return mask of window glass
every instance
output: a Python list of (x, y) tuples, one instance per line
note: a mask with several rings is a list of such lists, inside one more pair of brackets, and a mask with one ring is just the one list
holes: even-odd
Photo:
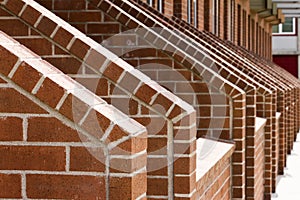
[(272, 28), (273, 34), (295, 34), (295, 29), (296, 31), (295, 24), (296, 24), (295, 21), (296, 21), (295, 18), (285, 18), (285, 22), (281, 24), (275, 25), (274, 24)]
[(286, 18), (285, 23), (282, 24), (282, 32), (293, 32), (293, 19), (291, 18)]

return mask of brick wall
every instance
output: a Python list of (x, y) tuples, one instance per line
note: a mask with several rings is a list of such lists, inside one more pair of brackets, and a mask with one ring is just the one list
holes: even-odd
[[(0, 167), (1, 185), (0, 198), (12, 198), (65, 199), (81, 198), (86, 199), (108, 198), (112, 199), (145, 197), (146, 193), (146, 149), (147, 145), (145, 137), (147, 133), (145, 128), (90, 92), (27, 49), (1, 32), (0, 36), (1, 40), (1, 62), (0, 75), (2, 80), (0, 94), (1, 92), (0, 124), (1, 130), (0, 145), (1, 156)], [(92, 121), (98, 124), (92, 129), (87, 125)], [(88, 117), (92, 115), (92, 120)], [(119, 187), (117, 192), (115, 187)]]
[[(233, 151), (232, 144), (228, 144), (224, 143), (223, 144), (219, 144), (215, 141), (206, 140), (201, 138), (197, 142), (197, 150), (203, 153), (198, 156), (197, 162), (198, 160), (197, 167), (199, 170), (197, 176), (197, 186), (196, 199), (199, 200), (211, 199), (215, 200), (222, 199), (231, 199), (232, 197), (230, 185), (231, 183), (231, 177), (230, 175), (232, 170), (231, 165), (230, 155)], [(213, 150), (209, 146), (217, 147)], [(208, 168), (211, 164), (215, 167)]]
[[(221, 125), (222, 129), (225, 129), (225, 131), (222, 131), (221, 134), (224, 136), (222, 137), (228, 138), (228, 131), (226, 132), (226, 127), (228, 126), (228, 122), (227, 124), (226, 120), (224, 126), (221, 122), (221, 124), (220, 123), (222, 119), (223, 118), (219, 118), (218, 121), (211, 121), (209, 118), (208, 120), (207, 114), (204, 114), (204, 116), (198, 116), (200, 120), (199, 122), (200, 128), (199, 126), (200, 130), (205, 131), (206, 134), (207, 130), (210, 130), (210, 134), (215, 134), (213, 135), (220, 134), (220, 125)], [(213, 85), (209, 87), (214, 87), (212, 91), (211, 88), (208, 94), (207, 91), (204, 90), (203, 91), (203, 98), (200, 97), (200, 102), (198, 102), (198, 103), (206, 105), (209, 104), (210, 107), (213, 107), (218, 104), (214, 100), (222, 98), (224, 99), (224, 94), (220, 93), (220, 91), (216, 90), (216, 87), (212, 84)], [(178, 68), (175, 68), (177, 72), (178, 71), (183, 70), (188, 67), (192, 63), (196, 61), (192, 60), (194, 59), (190, 60), (186, 58), (186, 60), (182, 60), (183, 57), (187, 57), (185, 55), (181, 55), (183, 53), (176, 53), (180, 55), (181, 56), (179, 57), (174, 57), (176, 62), (177, 61), (180, 64), (184, 63), (184, 68), (183, 68), (179, 66), (175, 66)], [(162, 42), (166, 39), (162, 40), (154, 40), (156, 39), (151, 36), (147, 37), (144, 37), (147, 42), (147, 39), (149, 43), (152, 44), (157, 45), (154, 47), (159, 49), (164, 46), (164, 44), (159, 42)], [(236, 128), (240, 126), (239, 125), (235, 125), (235, 122), (238, 123), (238, 120), (239, 116), (237, 115), (232, 117), (237, 118), (233, 120), (234, 123), (233, 128), (237, 130), (237, 132), (243, 131), (243, 129)], [(209, 100), (207, 94), (217, 96), (217, 94), (221, 94), (223, 96), (218, 95), (219, 98), (212, 98), (212, 101), (214, 102), (206, 101)], [(233, 137), (234, 139), (241, 143), (242, 146), (239, 147), (242, 147), (243, 145), (242, 144), (244, 141), (243, 137), (241, 140), (240, 136), (235, 137), (234, 135)], [(168, 80), (161, 76), (160, 81), (159, 83), (162, 84), (162, 82), (167, 82)], [(204, 79), (205, 82), (208, 83), (208, 80), (205, 79), (209, 78), (210, 80), (210, 77), (204, 76), (202, 75), (200, 79)], [(210, 59), (205, 58), (206, 65), (210, 65), (212, 64), (210, 60)], [(234, 103), (236, 100), (237, 106), (240, 101), (240, 100), (238, 96), (237, 95), (235, 100), (234, 98)], [(196, 70), (198, 67), (198, 66), (202, 68), (203, 67), (201, 63), (199, 66), (199, 63), (196, 63), (189, 67), (193, 67), (193, 65), (196, 65), (197, 66)], [(241, 159), (241, 164), (239, 163), (240, 161), (237, 161), (237, 165), (241, 165), (242, 168), (243, 168), (244, 163)], [(174, 40), (175, 41), (169, 41), (169, 44), (172, 44), (172, 47), (175, 43), (173, 42), (178, 41), (175, 37)], [(101, 2), (98, 7), (99, 8), (102, 10), (102, 5), (105, 5), (104, 2)], [(149, 20), (148, 26), (154, 26), (150, 24), (152, 24), (157, 23), (154, 21), (152, 22)], [(193, 73), (194, 78), (196, 76), (194, 75), (200, 76), (196, 74), (204, 74), (202, 73), (204, 72), (200, 72), (196, 73)], [(178, 94), (174, 89), (169, 87), (168, 89), (169, 89), (177, 94)], [(226, 111), (229, 104), (227, 104), (227, 100), (225, 101)], [(235, 182), (237, 186), (239, 186), (240, 182)], [(123, 22), (123, 19), (120, 18), (117, 20)], [(171, 47), (171, 50), (168, 50), (168, 48), (165, 49), (168, 51), (173, 52)], [(241, 176), (239, 175), (235, 178), (241, 178)], [(135, 16), (131, 16), (134, 18), (140, 19)], [(126, 5), (122, 5), (121, 5), (123, 9), (123, 6), (126, 8)], [(158, 24), (154, 25), (158, 28), (159, 26)], [(113, 14), (109, 12), (108, 12), (109, 15)], [(174, 82), (174, 79), (170, 80)], [(199, 109), (203, 109), (203, 105), (202, 107)], [(200, 81), (198, 80), (197, 80), (196, 83)], [(121, 12), (127, 12), (125, 11), (127, 10), (123, 11)], [(218, 105), (220, 106), (224, 103)], [(226, 113), (226, 117), (227, 119), (227, 115)], [(240, 151), (239, 149), (236, 151)], [(146, 17), (149, 19), (151, 18)], [(143, 23), (138, 22), (141, 24)], [(202, 55), (198, 55), (201, 56), (202, 58)], [(153, 74), (155, 71), (154, 69)], [(240, 97), (242, 98), (244, 98), (245, 97)], [(222, 107), (221, 106), (221, 111), (222, 109)], [(143, 32), (140, 33), (143, 34)], [(169, 74), (171, 74), (170, 71)], [(152, 79), (154, 77), (153, 75)], [(201, 95), (200, 93), (199, 97)], [(184, 97), (182, 96), (181, 96), (182, 98)], [(243, 123), (242, 120), (241, 123)], [(211, 128), (210, 129), (206, 129), (209, 128)], [(211, 131), (215, 131), (213, 132), (211, 132)], [(243, 154), (243, 152), (240, 153)], [(156, 37), (158, 36), (153, 36)], [(180, 95), (180, 90), (179, 93)]]
[[(178, 176), (188, 179), (195, 175), (195, 157), (194, 148), (196, 136), (194, 110), (187, 104), (161, 87), (120, 59), (95, 42), (88, 38), (78, 31), (48, 11), (32, 2), (27, 2), (26, 9), (22, 9), (24, 2), (20, 5), (13, 1), (5, 3), (4, 9), (12, 13), (11, 18), (22, 24), (26, 22), (25, 27), (34, 30), (34, 34), (47, 39), (51, 44), (54, 51), (49, 55), (44, 55), (39, 51), (38, 47), (31, 42), (32, 37), (31, 32), (22, 35), (22, 43), (38, 53), (54, 65), (63, 70), (70, 70), (69, 73), (74, 73), (73, 77), (81, 81), (85, 86), (105, 99), (105, 100), (114, 104), (122, 111), (146, 126), (149, 133), (148, 144), (148, 154), (147, 171), (149, 175), (147, 179), (147, 191), (149, 196), (158, 194), (167, 197), (173, 195), (171, 188), (177, 184), (178, 180), (172, 178)], [(195, 184), (191, 184), (186, 186), (191, 193), (194, 191)], [(67, 63), (75, 64), (75, 69), (64, 67), (71, 66)], [(177, 192), (186, 192), (186, 188), (179, 188)], [(79, 7), (87, 4), (81, 4), (78, 2), (73, 5)], [(12, 26), (5, 31), (9, 32), (13, 30)], [(43, 26), (46, 21), (48, 26)], [(42, 19), (38, 18), (43, 15)], [(128, 102), (127, 106), (124, 102)]]
[[(206, 0), (202, 1), (199, 1), (198, 11), (199, 17), (199, 30), (206, 30), (214, 33), (215, 16), (217, 16), (214, 12), (214, 6), (217, 1), (219, 7), (217, 21), (218, 31), (216, 35), (223, 39), (229, 40), (248, 49), (253, 51), (262, 57), (271, 58), (271, 40), (270, 40), (272, 33), (270, 30), (271, 25), (263, 19), (259, 17), (256, 13), (250, 12), (250, 1), (243, 1), (239, 0), (233, 1), (225, 1)], [(175, 9), (174, 16), (183, 20), (187, 21), (185, 16), (186, 14), (186, 9), (184, 9), (185, 2), (179, 0), (174, 3), (178, 5), (173, 8)], [(256, 40), (257, 42), (256, 47), (253, 46)], [(254, 28), (251, 31), (251, 26)], [(170, 17), (169, 14), (165, 16)], [(257, 45), (259, 44), (265, 44), (263, 45)], [(252, 48), (251, 45), (251, 40), (252, 42)], [(251, 22), (253, 24), (250, 26)]]
[[(275, 191), (277, 168), (283, 169), (286, 153), (291, 151), (296, 132), (299, 128), (299, 119), (298, 82), (272, 64), (253, 55), (244, 49), (225, 42), (206, 32), (198, 32), (180, 21), (175, 22), (160, 15), (153, 10), (145, 9), (129, 2), (112, 1), (91, 1), (91, 3), (82, 0), (70, 1), (39, 0), (43, 5), (95, 40), (109, 48), (115, 55), (33, 2), (17, 1), (10, 0), (1, 8), (0, 28), (20, 42), (99, 96), (116, 107), (127, 115), (144, 125), (148, 129), (147, 141), (147, 181), (144, 172), (142, 180), (147, 182), (147, 198), (196, 198), (196, 194), (202, 196), (196, 183), (192, 181), (195, 177), (195, 144), (196, 128), (199, 136), (219, 137), (225, 139), (233, 139), (236, 143), (236, 149), (233, 155), (232, 198), (258, 198), (264, 195), (268, 200), (272, 190)], [(261, 140), (255, 130), (255, 115), (267, 118), (265, 133), (266, 141)], [(256, 32), (260, 42), (267, 41), (268, 30), (263, 20), (259, 25)], [(239, 25), (247, 29), (249, 12), (245, 4), (241, 4), (241, 20)], [(246, 38), (249, 31), (241, 32), (236, 40), (246, 47), (251, 46)], [(145, 197), (145, 186), (142, 191), (131, 194), (127, 187), (124, 191), (130, 198)], [(276, 131), (276, 109), (282, 112), (279, 136)], [(197, 122), (193, 109), (166, 90), (171, 91), (192, 105), (197, 111)], [(133, 68), (128, 63), (142, 71), (167, 89), (163, 88)], [(212, 178), (212, 182), (219, 179), (223, 173), (228, 177), (229, 167), (224, 171), (217, 171), (219, 176)], [(164, 27), (187, 34), (179, 36), (168, 30), (161, 32)], [(220, 196), (228, 194), (230, 184), (226, 184), (225, 189), (220, 191)], [(267, 46), (263, 49), (256, 49), (262, 56), (267, 56)], [(221, 38), (225, 36), (224, 28), (220, 24), (219, 33)], [(144, 28), (134, 32), (127, 31), (138, 26)], [(276, 154), (280, 152), (279, 167)], [(120, 177), (116, 177), (114, 184), (118, 184)], [(142, 178), (138, 178), (131, 181), (138, 183)], [(189, 183), (181, 188), (183, 180)], [(276, 143), (280, 137), (280, 150)], [(213, 183), (209, 192), (215, 191)], [(127, 63), (116, 57), (120, 55)], [(94, 127), (86, 123), (86, 128)], [(119, 164), (118, 160), (111, 163)], [(227, 159), (226, 166), (230, 165)], [(114, 35), (122, 32), (122, 35)], [(49, 93), (45, 90), (44, 95)]]

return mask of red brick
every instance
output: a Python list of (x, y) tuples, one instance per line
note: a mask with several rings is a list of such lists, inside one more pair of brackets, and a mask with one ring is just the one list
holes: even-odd
[(97, 176), (86, 176), (82, 175), (78, 176), (68, 175), (27, 175), (26, 183), (27, 185), (27, 198), (44, 199), (106, 199), (105, 185), (105, 181), (103, 177)]
[(80, 0), (54, 0), (54, 10), (81, 10), (85, 9), (85, 3), (87, 2)]
[(53, 147), (31, 146), (0, 146), (0, 153), (2, 158), (6, 158), (0, 160), (0, 168), (3, 170), (38, 170), (57, 171), (61, 171), (65, 170), (65, 148), (61, 147)]
[(51, 56), (53, 57), (48, 57), (44, 59), (46, 60), (54, 66), (63, 72), (63, 73), (68, 74), (77, 74), (81, 72), (82, 63), (73, 57), (63, 56), (65, 57), (55, 57)]
[(109, 89), (109, 85), (108, 80), (107, 80), (103, 78), (76, 78), (75, 80), (97, 95), (100, 96), (108, 96)]
[(70, 94), (69, 94), (61, 107), (59, 111), (62, 114), (66, 117), (75, 122), (78, 123), (86, 113), (88, 111), (89, 107), (89, 106), (76, 97)]
[(9, 88), (0, 88), (0, 112), (17, 113), (46, 113), (44, 110), (30, 100), (13, 89)]
[(156, 91), (152, 88), (147, 85), (146, 86), (145, 84), (141, 86), (136, 93), (136, 96), (143, 101), (147, 103), (151, 103), (149, 102), (151, 101), (153, 96), (158, 92)]
[(136, 89), (139, 84), (141, 80), (134, 76), (130, 73), (125, 73), (125, 74), (119, 84), (120, 84), (120, 86), (130, 92), (132, 92)]
[[(136, 47), (134, 47), (133, 50), (130, 51), (124, 55), (127, 58), (133, 58), (138, 57), (136, 58), (142, 59), (144, 57), (148, 58), (149, 57), (156, 57), (157, 55), (157, 49), (153, 48), (148, 48), (136, 49)], [(156, 61), (151, 60), (152, 62), (152, 63)], [(145, 60), (146, 62), (148, 61), (146, 60)], [(122, 36), (124, 37), (123, 34)], [(116, 45), (118, 45), (117, 43)]]
[(105, 172), (106, 162), (106, 158), (104, 154), (103, 149), (99, 147), (98, 148), (86, 147), (71, 147), (70, 154), (70, 170), (73, 171), (88, 171)]
[(148, 175), (161, 176), (168, 176), (168, 162), (167, 158), (148, 158), (147, 161), (147, 171)]
[(52, 8), (52, 1), (46, 0), (39, 0), (35, 1), (37, 2), (41, 5), (49, 10), (53, 9)]
[(111, 150), (110, 153), (112, 155), (129, 155), (133, 154), (146, 150), (147, 144), (147, 133), (146, 133), (141, 134), (141, 135), (133, 137), (121, 143)]
[(172, 119), (178, 116), (179, 115), (184, 112), (183, 108), (182, 110), (181, 107), (176, 104), (168, 116), (169, 119)]
[(22, 124), (23, 120), (19, 118), (13, 117), (0, 117), (0, 141), (22, 141), (23, 139), (23, 126)]
[(177, 176), (174, 177), (174, 193), (188, 194), (190, 193), (195, 189), (196, 185), (196, 174), (193, 174), (193, 175), (185, 177), (181, 177)]
[(174, 173), (179, 174), (189, 174), (193, 172), (196, 168), (196, 155), (193, 156), (189, 158), (185, 157), (177, 158), (175, 158), (174, 163)]
[(102, 24), (98, 23), (97, 24), (93, 23), (91, 24), (87, 24), (87, 34), (116, 34), (120, 32), (120, 25), (118, 24), (113, 23), (109, 24), (103, 23)]
[(113, 173), (130, 173), (134, 172), (143, 168), (147, 165), (147, 155), (146, 153), (133, 158), (111, 158), (110, 161), (110, 172)]
[(25, 4), (24, 2), (17, 0), (10, 0), (6, 3), (5, 7), (12, 12), (17, 15), (19, 14)]
[(110, 186), (109, 191), (110, 189), (110, 194), (109, 199), (113, 200), (126, 199), (135, 199), (145, 193), (147, 189), (147, 180), (145, 172), (131, 177), (121, 177), (123, 178), (117, 177), (110, 177)]
[(1, 9), (0, 10), (0, 15), (1, 17), (6, 16), (10, 16), (12, 15), (5, 10)]
[(0, 189), (1, 187), (0, 194), (0, 198), (21, 198), (21, 176), (16, 174), (0, 174)]
[(56, 23), (55, 23), (47, 17), (46, 16), (42, 16), (44, 17), (42, 18), (37, 26), (37, 29), (47, 36), (49, 37), (53, 32), (55, 29), (57, 25)]
[(48, 78), (46, 78), (39, 89), (36, 94), (36, 96), (48, 105), (52, 107), (53, 108), (55, 108), (58, 103), (63, 95), (65, 91), (62, 87)]
[(96, 112), (97, 111), (92, 110), (88, 115), (82, 125), (82, 128), (86, 129), (88, 132), (97, 138), (101, 138), (109, 126), (111, 122), (108, 118), (104, 116), (100, 113)]
[(122, 68), (116, 64), (112, 62), (112, 63), (109, 64), (104, 72), (104, 76), (105, 76), (110, 79), (114, 81), (115, 82), (117, 82), (119, 79), (124, 70), (123, 68)]
[(39, 56), (43, 56), (52, 55), (52, 45), (47, 39), (43, 38), (23, 38), (21, 39), (17, 39), (17, 41), (28, 48), (32, 51), (39, 55)]
[(161, 94), (159, 94), (155, 100), (153, 104), (154, 105), (159, 105), (164, 107), (164, 111), (162, 111), (160, 112), (166, 113), (172, 105), (173, 103), (172, 101), (163, 95)]
[(41, 14), (42, 13), (40, 13), (36, 10), (30, 6), (28, 5), (24, 11), (21, 16), (22, 19), (28, 23), (33, 26), (34, 25)]
[(13, 81), (24, 89), (30, 93), (35, 86), (42, 76), (42, 74), (40, 73), (25, 62), (22, 62), (15, 73), (12, 78)]
[(89, 54), (86, 59), (85, 62), (88, 66), (97, 71), (102, 67), (103, 67), (104, 62), (108, 59), (102, 54), (100, 52), (93, 49), (89, 52)]
[(113, 129), (111, 131), (106, 141), (108, 143), (114, 142), (122, 138), (123, 137), (129, 136), (128, 135), (128, 133), (123, 130), (117, 125), (115, 125)]
[(81, 59), (84, 59), (87, 53), (90, 48), (90, 46), (89, 46), (79, 39), (76, 39), (72, 46), (71, 45), (70, 52), (76, 56)]
[(28, 141), (52, 142), (79, 142), (81, 141), (79, 135), (80, 133), (64, 124), (62, 122), (55, 118), (41, 117), (33, 117), (28, 119), (28, 123), (27, 138)]
[(54, 41), (63, 47), (66, 48), (69, 43), (74, 36), (69, 32), (63, 28), (61, 27), (60, 27), (55, 34), (53, 38)]
[(27, 36), (28, 34), (28, 27), (24, 24), (18, 20), (14, 19), (7, 19), (3, 20), (0, 20), (0, 27), (1, 31), (2, 31), (11, 36)]
[(2, 47), (0, 47), (0, 63), (1, 61), (0, 69), (0, 73), (1, 73), (6, 76), (7, 76), (18, 60), (18, 58), (10, 52)]
[(148, 178), (147, 181), (147, 195), (163, 195), (167, 196), (168, 194), (168, 179), (166, 178)]
[[(97, 11), (80, 11), (78, 12), (70, 12), (69, 17), (69, 21), (72, 22), (84, 22), (82, 23), (90, 22), (88, 23), (95, 22), (100, 22), (102, 18), (101, 16), (101, 12)], [(69, 9), (71, 8), (66, 8)]]
[(0, 77), (0, 82), (1, 84), (4, 83), (8, 83), (6, 81), (1, 78)]
[(167, 153), (167, 149), (168, 145), (167, 142), (167, 138), (148, 138), (148, 146), (147, 150), (148, 154), (153, 155), (166, 155)]
[[(146, 117), (134, 117), (133, 119), (137, 121), (143, 125), (146, 126), (147, 130), (149, 135), (167, 135), (167, 123), (164, 118), (158, 117), (154, 117), (150, 118)], [(145, 114), (144, 112), (143, 114)], [(149, 114), (148, 112), (147, 114)]]

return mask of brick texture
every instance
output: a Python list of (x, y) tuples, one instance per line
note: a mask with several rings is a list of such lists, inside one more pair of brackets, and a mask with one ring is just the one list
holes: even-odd
[[(48, 199), (65, 198), (162, 199), (251, 199), (270, 198), (270, 193), (275, 191), (277, 171), (282, 172), (286, 161), (286, 154), (291, 152), (296, 134), (299, 128), (299, 83), (272, 63), (245, 50), (250, 49), (265, 58), (270, 58), (270, 26), (256, 14), (250, 12), (248, 1), (222, 1), (213, 7), (212, 1), (198, 1), (197, 10), (190, 8), (192, 26), (188, 25), (187, 3), (183, 1), (163, 1), (162, 13), (158, 13), (158, 1), (153, 1), (153, 8), (134, 0), (126, 2), (102, 0), (83, 1), (36, 0), (49, 11), (33, 2), (9, 0), (1, 4), (0, 29), (28, 48), (21, 47), (2, 32), (0, 36), (7, 43), (1, 44), (1, 56), (0, 79), (4, 80), (0, 92), (0, 110), (1, 114), (0, 127), (4, 129), (0, 133), (1, 149), (10, 162), (2, 162), (1, 169), (10, 186), (14, 182), (26, 181), (26, 187), (21, 194), (18, 187), (8, 195), (5, 191), (2, 198), (20, 198), (24, 197)], [(195, 177), (196, 165), (195, 146), (196, 136), (235, 141), (235, 149), (230, 163), (229, 157), (223, 164), (225, 168), (212, 167), (215, 173), (196, 182)], [(264, 135), (255, 131), (257, 117), (267, 118)], [(276, 127), (276, 111), (280, 111), (282, 116), (279, 120), (279, 132)], [(158, 34), (149, 27), (158, 29), (168, 27)], [(227, 39), (243, 47), (238, 47), (221, 39)], [(143, 28), (134, 32), (127, 31), (138, 26)], [(52, 154), (58, 155), (52, 160), (46, 160)], [(197, 27), (194, 18), (194, 13), (198, 13)], [(170, 29), (180, 32), (182, 36), (175, 34)], [(198, 32), (203, 29), (216, 33)], [(11, 128), (10, 123), (17, 124)], [(62, 70), (65, 75), (56, 69)]]

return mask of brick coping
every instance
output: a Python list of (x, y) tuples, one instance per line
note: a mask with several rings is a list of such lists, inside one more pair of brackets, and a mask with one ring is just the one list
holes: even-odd
[(197, 150), (196, 171), (196, 179), (197, 183), (198, 181), (212, 170), (214, 166), (216, 166), (218, 162), (222, 162), (227, 159), (230, 158), (234, 150), (235, 145), (234, 144), (226, 143), (208, 139), (203, 138), (199, 138), (198, 140), (197, 138)]
[(259, 117), (256, 117), (255, 122), (255, 132), (257, 132), (262, 129), (263, 129), (266, 124), (267, 120), (267, 119)]

